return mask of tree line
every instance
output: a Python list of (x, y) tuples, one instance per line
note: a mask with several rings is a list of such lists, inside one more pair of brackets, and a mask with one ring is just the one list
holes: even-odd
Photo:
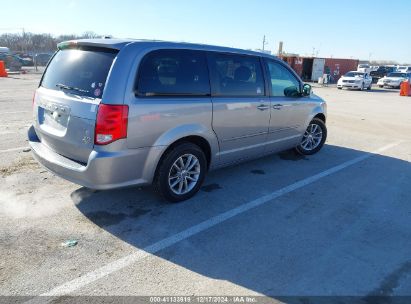
[(61, 35), (54, 37), (50, 34), (37, 34), (29, 32), (19, 33), (20, 34), (12, 33), (5, 33), (0, 36), (0, 47), (5, 47), (9, 48), (12, 52), (29, 53), (39, 53), (43, 52), (45, 53), (54, 52), (57, 48), (57, 44), (63, 41), (78, 39), (97, 38), (102, 36), (92, 32), (88, 31), (80, 35), (70, 34), (72, 35)]
[[(57, 44), (63, 41), (79, 39), (98, 38), (102, 36), (91, 31), (87, 31), (80, 35), (71, 34), (67, 35), (61, 35), (54, 37), (50, 34), (45, 33), (43, 34), (37, 34), (29, 32), (24, 32), (19, 34), (13, 33), (7, 33), (0, 35), (0, 47), (7, 47), (13, 52), (33, 54), (34, 53), (49, 53), (54, 52), (57, 48)], [(395, 65), (399, 62), (388, 60), (381, 60), (379, 61), (371, 61), (370, 64), (373, 65)]]

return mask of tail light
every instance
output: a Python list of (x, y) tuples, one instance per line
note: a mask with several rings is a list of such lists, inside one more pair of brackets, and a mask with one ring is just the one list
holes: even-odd
[(128, 113), (128, 105), (114, 105), (100, 104), (98, 108), (97, 118), (96, 122), (95, 131), (95, 145), (105, 145), (115, 141), (119, 139), (127, 137)]

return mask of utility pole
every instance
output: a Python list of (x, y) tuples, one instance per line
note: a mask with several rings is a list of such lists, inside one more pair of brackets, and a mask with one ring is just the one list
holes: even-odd
[(280, 41), (279, 43), (278, 56), (282, 56), (283, 52), (283, 41)]
[(266, 40), (266, 36), (264, 34), (263, 38), (262, 47), (263, 52), (265, 49), (265, 45), (269, 44), (268, 43)]
[(25, 52), (24, 47), (26, 43), (25, 38), (25, 30), (26, 29), (22, 28), (22, 38), (23, 38), (22, 42), (22, 46), (21, 46), (23, 54)]

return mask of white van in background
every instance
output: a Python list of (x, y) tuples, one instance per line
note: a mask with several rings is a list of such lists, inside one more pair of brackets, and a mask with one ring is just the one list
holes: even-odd
[(371, 72), (371, 68), (369, 64), (359, 64), (357, 68), (357, 71), (360, 72), (365, 73), (369, 73)]
[(10, 53), (10, 49), (6, 47), (0, 47), (0, 53)]

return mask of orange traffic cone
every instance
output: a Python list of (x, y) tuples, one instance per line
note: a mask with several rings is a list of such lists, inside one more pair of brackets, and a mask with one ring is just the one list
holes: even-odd
[(403, 82), (402, 82), (400, 86), (400, 96), (411, 96), (410, 82), (407, 80)]
[(0, 77), (8, 77), (8, 76), (7, 72), (5, 68), (5, 64), (4, 61), (0, 61)]

